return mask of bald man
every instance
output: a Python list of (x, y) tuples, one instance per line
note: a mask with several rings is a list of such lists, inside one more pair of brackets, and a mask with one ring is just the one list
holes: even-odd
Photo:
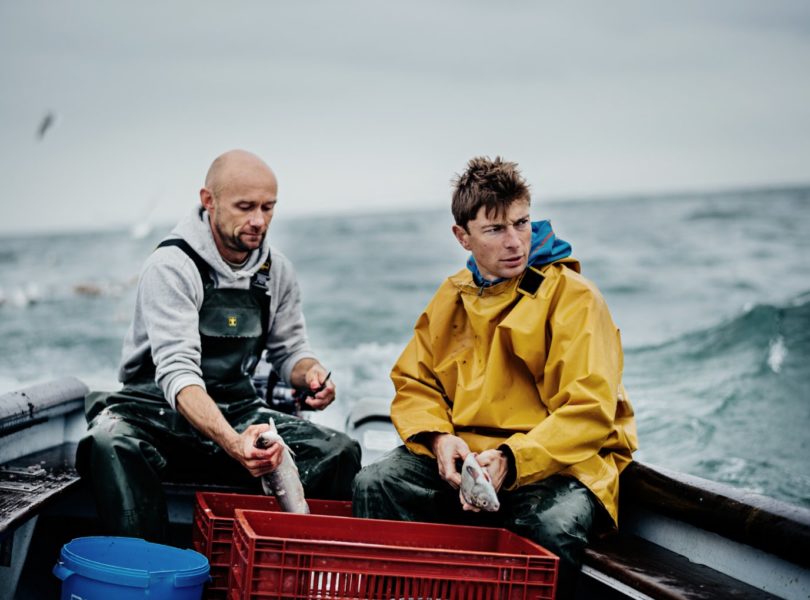
[(307, 498), (351, 499), (351, 483), (360, 466), (360, 446), (346, 435), (270, 409), (257, 395), (251, 377), (264, 350), (280, 378), (295, 387), (313, 391), (307, 402), (312, 409), (325, 409), (335, 398), (335, 386), (310, 348), (306, 334), (298, 285), (290, 261), (268, 243), (267, 233), (277, 202), (278, 184), (274, 173), (259, 157), (242, 150), (232, 150), (213, 160), (200, 193), (200, 205), (178, 224), (146, 262), (140, 277), (133, 320), (124, 342), (119, 378), (124, 388), (114, 393), (92, 392), (85, 400), (89, 431), (79, 444), (76, 467), (92, 485), (101, 519), (110, 534), (138, 537), (157, 542), (169, 542), (167, 509), (161, 480), (182, 478), (217, 483), (244, 483), (260, 489), (258, 478), (276, 469), (282, 457), (278, 443), (264, 450), (254, 447), (258, 435), (267, 429), (270, 416), (295, 456)]

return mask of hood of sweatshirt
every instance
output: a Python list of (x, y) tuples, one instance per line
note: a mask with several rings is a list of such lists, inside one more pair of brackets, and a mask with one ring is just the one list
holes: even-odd
[[(532, 232), (531, 247), (528, 262), (529, 266), (539, 267), (562, 259), (571, 255), (572, 249), (570, 243), (556, 237), (549, 220), (532, 221)], [(472, 273), (475, 284), (480, 287), (488, 287), (505, 280), (501, 278), (491, 281), (483, 278), (472, 254), (467, 260), (467, 267)]]
[(245, 265), (239, 269), (234, 269), (223, 259), (218, 250), (212, 234), (208, 213), (201, 206), (195, 208), (187, 217), (180, 221), (170, 234), (169, 238), (182, 238), (209, 264), (219, 281), (233, 281), (245, 278), (250, 278), (266, 260), (270, 253), (269, 235), (265, 236), (262, 246), (251, 252)]

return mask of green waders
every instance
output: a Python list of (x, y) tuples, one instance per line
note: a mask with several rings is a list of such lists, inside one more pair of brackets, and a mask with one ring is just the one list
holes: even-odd
[(567, 598), (573, 595), (582, 552), (587, 544), (595, 520), (599, 515), (600, 505), (591, 492), (576, 479), (557, 475), (510, 492), (502, 491), (498, 494), (502, 505), (497, 512), (467, 512), (462, 510), (457, 490), (451, 488), (439, 475), (435, 458), (412, 454), (405, 446), (399, 446), (374, 463), (364, 467), (354, 480), (353, 512), (356, 517), (432, 522), (478, 526), (502, 527), (534, 541), (560, 557), (560, 567), (557, 598)]
[[(162, 480), (180, 480), (229, 484), (246, 484), (260, 490), (260, 483), (216, 444), (202, 435), (168, 404), (155, 382), (152, 356), (147, 356), (138, 374), (117, 393), (88, 393), (85, 409), (89, 427), (77, 450), (77, 467), (82, 477), (90, 482), (102, 523), (110, 534), (138, 537), (164, 543), (168, 541), (168, 513)], [(271, 409), (257, 396), (251, 377), (263, 349), (267, 330), (269, 300), (266, 294), (267, 264), (255, 275), (249, 290), (217, 289), (208, 273), (208, 267), (196, 253), (181, 240), (171, 240), (160, 245), (172, 245), (187, 253), (197, 265), (204, 284), (204, 297), (199, 319), (201, 346), (201, 366), (207, 391), (228, 421), (239, 433), (252, 424), (267, 423), (272, 416), (280, 434), (293, 451), (306, 496), (331, 499), (350, 499), (352, 479), (360, 468), (360, 445), (344, 434)]]

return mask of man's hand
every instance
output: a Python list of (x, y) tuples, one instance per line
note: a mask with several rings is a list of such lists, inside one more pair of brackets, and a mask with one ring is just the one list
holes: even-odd
[(279, 465), (282, 457), (282, 448), (280, 444), (275, 444), (265, 449), (256, 448), (255, 444), (259, 435), (270, 428), (269, 424), (252, 424), (241, 433), (237, 433), (226, 420), (213, 400), (204, 389), (196, 385), (189, 385), (179, 392), (176, 399), (177, 410), (198, 430), (216, 443), (255, 477), (269, 473)]
[(503, 452), (497, 449), (491, 449), (477, 454), (477, 461), (482, 467), (488, 471), (493, 485), (496, 491), (500, 491), (507, 474), (508, 468), (508, 462), (506, 457)]
[(256, 448), (256, 440), (260, 434), (271, 428), (268, 424), (256, 424), (248, 427), (239, 436), (239, 443), (233, 445), (229, 454), (246, 468), (252, 476), (257, 477), (270, 473), (277, 468), (282, 459), (283, 446), (277, 442), (265, 449)]
[(459, 489), (461, 481), (461, 476), (456, 466), (456, 461), (459, 460), (463, 461), (470, 452), (468, 445), (460, 438), (454, 435), (453, 434), (435, 434), (431, 442), (431, 448), (437, 460), (439, 475), (455, 489)]
[(296, 363), (291, 373), (290, 382), (293, 387), (299, 389), (303, 388), (312, 393), (305, 398), (306, 405), (315, 410), (322, 410), (335, 400), (335, 386), (328, 372), (317, 360), (310, 358), (303, 358)]
[(331, 378), (331, 374), (326, 372), (323, 366), (317, 363), (310, 367), (306, 373), (305, 377), (307, 388), (315, 393), (305, 398), (306, 405), (315, 410), (321, 410), (325, 408), (335, 400), (335, 386)]
[[(491, 449), (474, 455), (479, 465), (489, 474), (491, 482), (496, 492), (500, 491), (502, 485), (507, 474), (508, 466), (508, 462), (506, 457), (499, 449)], [(481, 509), (466, 502), (461, 490), (459, 490), (459, 500), (464, 511), (481, 512)]]

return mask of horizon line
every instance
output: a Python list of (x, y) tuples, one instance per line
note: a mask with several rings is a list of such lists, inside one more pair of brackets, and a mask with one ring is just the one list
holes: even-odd
[[(799, 183), (724, 185), (711, 188), (685, 188), (647, 192), (642, 191), (598, 194), (576, 194), (544, 197), (541, 203), (555, 205), (570, 202), (582, 203), (599, 202), (638, 201), (642, 200), (657, 201), (675, 200), (698, 196), (703, 196), (708, 198), (735, 195), (744, 195), (769, 194), (810, 190), (810, 181)], [(136, 224), (129, 224), (121, 222), (98, 226), (52, 227), (47, 226), (39, 229), (0, 230), (0, 239), (20, 237), (36, 237), (53, 234), (64, 234), (69, 235), (104, 232), (131, 231)], [(432, 207), (426, 204), (409, 206), (397, 205), (384, 208), (376, 207), (330, 209), (319, 211), (322, 216), (334, 217), (354, 215), (369, 216), (419, 212), (436, 212), (450, 208)], [(296, 220), (312, 217), (313, 211), (289, 214), (285, 219)], [(177, 220), (159, 220), (152, 223), (152, 228), (167, 226), (173, 226)]]

